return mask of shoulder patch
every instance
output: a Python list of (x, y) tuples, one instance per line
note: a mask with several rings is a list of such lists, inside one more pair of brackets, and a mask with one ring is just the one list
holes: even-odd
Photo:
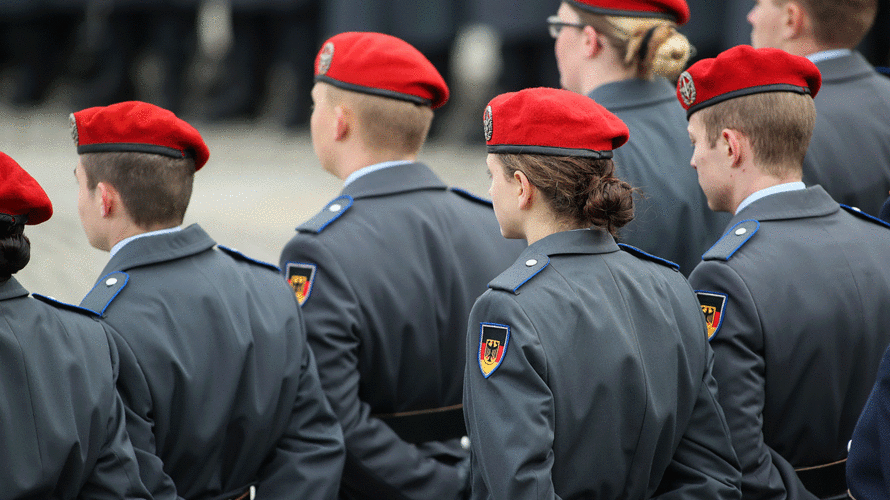
[(476, 195), (462, 188), (450, 187), (449, 190), (461, 196), (462, 197), (481, 204), (491, 207), (493, 206), (493, 202), (487, 199)]
[(80, 307), (91, 311), (101, 317), (104, 317), (104, 313), (108, 307), (126, 285), (129, 279), (129, 274), (122, 272), (113, 272), (101, 278), (80, 303)]
[(510, 338), (510, 326), (504, 325), (481, 322), (480, 328), (479, 366), (482, 373), (485, 378), (489, 378), (492, 374), (501, 364), (505, 356)]
[(749, 219), (740, 222), (734, 226), (717, 241), (702, 257), (703, 260), (719, 260), (728, 261), (738, 249), (742, 247), (756, 233), (760, 226), (760, 224), (757, 220)]
[(308, 263), (288, 262), (286, 266), (285, 274), (287, 281), (293, 289), (296, 295), (297, 300), (300, 306), (305, 303), (311, 293), (317, 269), (316, 265)]
[(217, 245), (218, 248), (225, 253), (237, 259), (259, 265), (265, 267), (278, 273), (282, 271), (275, 265), (270, 263), (255, 259), (244, 254), (237, 250), (221, 245)]
[(300, 232), (320, 233), (332, 223), (341, 216), (353, 205), (354, 201), (352, 197), (347, 195), (342, 195), (329, 202), (320, 212), (304, 223), (295, 229)]
[(542, 254), (528, 255), (523, 259), (516, 261), (513, 265), (498, 276), (488, 284), (489, 288), (507, 291), (517, 295), (519, 288), (544, 269), (549, 263), (549, 257)]
[(890, 224), (879, 218), (873, 216), (864, 212), (857, 208), (842, 204), (839, 205), (850, 213), (862, 219), (881, 225), (885, 227), (890, 228)]
[(727, 299), (727, 295), (722, 293), (699, 290), (696, 290), (695, 293), (698, 299), (707, 324), (707, 340), (710, 341), (716, 334), (722, 325)]
[(53, 306), (91, 316), (92, 317), (98, 317), (99, 315), (95, 311), (79, 306), (63, 302), (51, 297), (44, 295), (35, 293), (31, 295), (35, 298)]
[(620, 242), (618, 245), (621, 249), (630, 253), (639, 258), (652, 261), (673, 269), (673, 270), (678, 271), (680, 270), (680, 266), (673, 262), (648, 253), (640, 249)]

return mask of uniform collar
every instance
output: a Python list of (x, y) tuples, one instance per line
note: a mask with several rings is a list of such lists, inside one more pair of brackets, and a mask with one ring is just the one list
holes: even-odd
[(852, 50), (848, 49), (831, 49), (814, 53), (806, 56), (811, 62), (816, 63), (831, 59), (843, 57), (848, 56), (852, 54)]
[(12, 277), (0, 286), (0, 300), (5, 300), (23, 297), (29, 295), (29, 292), (13, 277)]
[(607, 83), (590, 91), (587, 95), (612, 112), (639, 107), (646, 107), (660, 103), (676, 101), (676, 89), (666, 79), (658, 77), (652, 80), (648, 80), (636, 78)]
[(343, 188), (341, 194), (350, 196), (355, 199), (401, 193), (413, 191), (434, 189), (441, 190), (447, 189), (447, 185), (443, 183), (429, 167), (420, 163), (408, 163), (391, 166), (371, 172), (358, 178)]
[[(821, 60), (815, 63), (821, 74), (823, 83), (832, 83), (852, 79), (860, 78), (877, 75), (877, 70), (858, 52), (852, 51), (847, 55)], [(818, 100), (818, 94), (816, 98)]]
[(114, 257), (118, 251), (119, 251), (130, 242), (140, 238), (145, 237), (162, 234), (179, 231), (182, 228), (178, 226), (176, 227), (142, 233), (126, 238), (122, 240), (113, 246), (110, 252), (111, 257)]
[(727, 228), (731, 228), (740, 221), (751, 219), (760, 221), (771, 220), (796, 219), (827, 216), (840, 210), (840, 205), (820, 186), (816, 185), (803, 190), (787, 191), (762, 198), (746, 207), (733, 217)]
[(617, 252), (619, 248), (614, 239), (609, 233), (598, 229), (580, 229), (555, 233), (547, 236), (537, 241), (524, 250), (522, 257), (540, 254), (551, 256), (565, 254), (599, 254)]
[(789, 191), (806, 189), (805, 183), (798, 181), (779, 184), (762, 189), (751, 194), (740, 203), (736, 210), (736, 214), (752, 203), (760, 199), (771, 195)]
[(374, 172), (387, 168), (399, 165), (414, 163), (409, 160), (402, 160), (400, 161), (387, 161), (364, 167), (354, 172), (347, 177), (344, 182), (344, 187), (348, 186), (357, 179)]
[(194, 255), (213, 248), (216, 243), (198, 224), (193, 224), (180, 231), (149, 235), (132, 241), (124, 247), (111, 259), (102, 272), (101, 276), (117, 271), (123, 271), (139, 266), (148, 265)]

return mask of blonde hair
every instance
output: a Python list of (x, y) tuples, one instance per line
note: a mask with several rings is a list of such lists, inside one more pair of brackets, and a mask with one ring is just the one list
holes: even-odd
[(342, 103), (350, 108), (356, 115), (361, 127), (362, 139), (366, 145), (375, 149), (389, 151), (399, 154), (415, 154), (420, 150), (426, 139), (434, 114), (430, 107), (396, 99), (346, 90), (326, 84), (328, 101), (332, 107)]
[(678, 32), (676, 23), (665, 19), (642, 17), (608, 16), (595, 14), (572, 7), (578, 14), (582, 23), (590, 26), (605, 37), (610, 45), (623, 55), (623, 61), (626, 68), (634, 68), (638, 79), (651, 79), (656, 75), (675, 80), (685, 68), (688, 61), (694, 54), (694, 49), (688, 39), (682, 34)]

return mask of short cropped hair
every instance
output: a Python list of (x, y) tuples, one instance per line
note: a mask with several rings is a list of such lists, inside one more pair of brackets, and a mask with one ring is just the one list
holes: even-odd
[(195, 164), (192, 158), (174, 158), (162, 155), (132, 152), (104, 152), (102, 153), (87, 153), (80, 156), (89, 190), (94, 190), (100, 181), (108, 183), (120, 193), (123, 205), (137, 226), (148, 227), (167, 224), (178, 225), (182, 223), (192, 193)]
[[(715, 147), (723, 129), (737, 130), (742, 133), (750, 140), (754, 154), (754, 159), (767, 174), (781, 177), (788, 174), (799, 173), (815, 126), (816, 112), (814, 102), (810, 96), (789, 92), (766, 92), (735, 98), (705, 108), (697, 112), (704, 126), (707, 138), (711, 147)], [(794, 171), (786, 170), (794, 167)]]
[(355, 112), (362, 127), (363, 134), (362, 138), (367, 145), (379, 150), (391, 151), (398, 154), (415, 154), (420, 151), (427, 137), (434, 114), (430, 107), (396, 99), (346, 90), (330, 85), (325, 85), (329, 104), (333, 105), (346, 104)]
[[(878, 8), (878, 0), (793, 0), (801, 5), (808, 14), (813, 23), (814, 36), (818, 42), (832, 48), (854, 48), (859, 44), (874, 24)], [(784, 5), (791, 0), (773, 0), (778, 5)]]

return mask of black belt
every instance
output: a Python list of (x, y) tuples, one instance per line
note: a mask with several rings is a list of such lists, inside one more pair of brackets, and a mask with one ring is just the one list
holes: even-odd
[(432, 441), (444, 441), (460, 438), (467, 435), (464, 419), (462, 405), (458, 404), (453, 406), (424, 410), (404, 412), (389, 414), (379, 414), (371, 415), (386, 423), (404, 441), (416, 444)]
[(828, 464), (810, 467), (795, 469), (796, 473), (807, 490), (821, 499), (825, 499), (848, 498), (846, 480), (845, 474), (846, 470), (846, 459)]
[(211, 500), (252, 500), (255, 493), (255, 484), (251, 484), (225, 493), (215, 497)]

